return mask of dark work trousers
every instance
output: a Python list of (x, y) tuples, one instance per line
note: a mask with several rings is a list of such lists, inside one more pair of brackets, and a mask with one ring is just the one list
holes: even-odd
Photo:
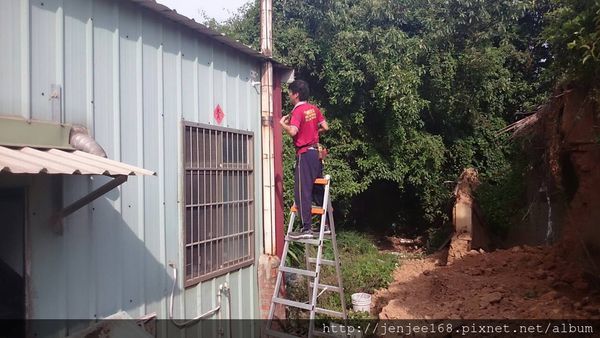
[(295, 199), (295, 203), (299, 211), (302, 226), (302, 230), (310, 230), (312, 217), (311, 213), (312, 201), (315, 201), (317, 205), (322, 206), (324, 195), (324, 189), (322, 185), (313, 185), (316, 178), (322, 177), (323, 166), (320, 160), (318, 151), (314, 149), (310, 149), (305, 152), (297, 156), (295, 171), (295, 183), (294, 187)]

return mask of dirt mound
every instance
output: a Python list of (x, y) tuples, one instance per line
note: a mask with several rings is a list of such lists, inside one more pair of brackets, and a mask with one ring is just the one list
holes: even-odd
[(375, 310), (381, 319), (600, 319), (600, 294), (597, 283), (576, 266), (565, 261), (554, 247), (529, 247), (525, 246), (488, 253), (473, 251), (462, 259), (449, 266), (437, 266), (440, 254), (421, 259), (408, 261), (395, 271), (395, 280), (387, 289), (378, 291), (374, 296), (375, 302)]

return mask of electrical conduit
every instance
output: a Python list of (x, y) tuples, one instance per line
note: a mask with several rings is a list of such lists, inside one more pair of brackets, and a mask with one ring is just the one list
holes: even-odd
[(168, 264), (173, 268), (173, 277), (174, 281), (172, 287), (170, 298), (169, 307), (169, 318), (174, 325), (179, 328), (184, 328), (196, 323), (201, 320), (213, 315), (216, 313), (219, 313), (219, 319), (221, 319), (220, 308), (221, 310), (221, 294), (225, 292), (228, 299), (228, 312), (229, 332), (229, 336), (232, 337), (231, 324), (231, 310), (230, 289), (227, 283), (220, 284), (217, 293), (217, 306), (214, 308), (192, 319), (185, 321), (177, 320), (173, 318), (174, 297), (174, 293), (177, 282), (177, 269), (173, 263)]

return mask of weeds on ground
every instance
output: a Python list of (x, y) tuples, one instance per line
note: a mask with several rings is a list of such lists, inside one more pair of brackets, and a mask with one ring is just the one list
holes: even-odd
[[(393, 279), (392, 273), (400, 263), (398, 256), (390, 253), (383, 253), (379, 252), (372, 238), (365, 234), (352, 231), (342, 231), (337, 233), (338, 252), (340, 257), (342, 281), (344, 289), (346, 307), (351, 309), (351, 294), (359, 292), (363, 292), (371, 294), (376, 290), (388, 286)], [(290, 298), (298, 301), (305, 302), (309, 299), (308, 286), (308, 280), (298, 277), (289, 281), (287, 290)], [(326, 291), (318, 296), (318, 306), (324, 308), (338, 311), (342, 310), (341, 302), (337, 292)], [(337, 286), (336, 272), (334, 267), (323, 265), (321, 271), (320, 284)], [(327, 241), (324, 247), (323, 258), (331, 260), (335, 259), (331, 242)], [(289, 318), (305, 318), (306, 313), (290, 309)], [(316, 257), (316, 248), (309, 250), (310, 257)], [(357, 317), (361, 318), (365, 314), (356, 313)], [(314, 270), (314, 265), (311, 264), (310, 270)], [(306, 268), (303, 264), (298, 266)], [(298, 261), (303, 260), (304, 256)]]
[(452, 234), (452, 226), (445, 226), (443, 227), (432, 227), (427, 230), (427, 241), (425, 247), (427, 253), (430, 254), (435, 252), (440, 249), (441, 246), (444, 245)]

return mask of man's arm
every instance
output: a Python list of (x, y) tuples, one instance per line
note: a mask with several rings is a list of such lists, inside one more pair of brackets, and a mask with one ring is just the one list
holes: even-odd
[(328, 131), (329, 129), (327, 122), (324, 120), (319, 124), (319, 128), (318, 131), (321, 132)]
[(280, 119), (280, 124), (286, 133), (293, 137), (297, 134), (298, 130), (299, 129), (295, 126), (289, 124), (290, 119), (290, 115), (289, 114), (284, 116)]

